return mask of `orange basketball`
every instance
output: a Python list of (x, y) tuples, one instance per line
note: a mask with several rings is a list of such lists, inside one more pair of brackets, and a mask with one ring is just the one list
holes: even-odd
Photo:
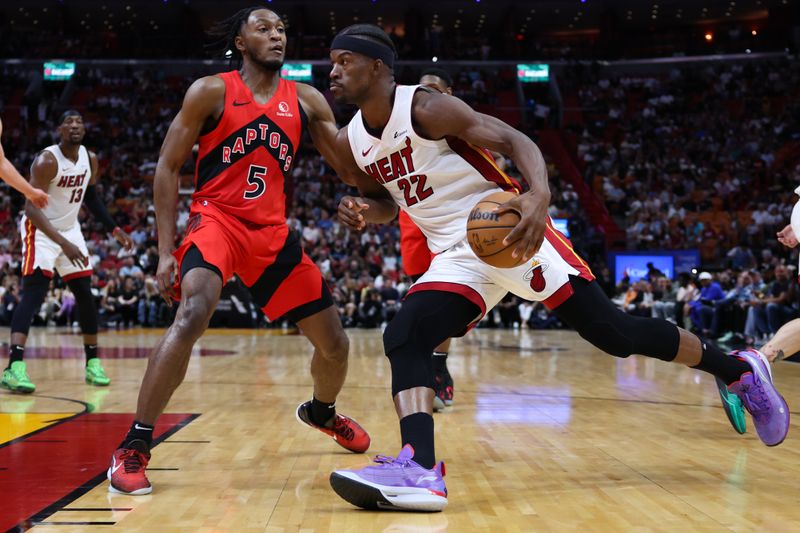
[(516, 240), (507, 246), (503, 245), (503, 240), (520, 220), (520, 215), (516, 212), (509, 212), (499, 215), (493, 212), (496, 207), (508, 201), (516, 196), (514, 193), (502, 191), (490, 195), (478, 202), (469, 214), (467, 225), (467, 239), (474, 253), (483, 261), (498, 268), (511, 268), (517, 266), (523, 262), (522, 254), (514, 259), (512, 254), (517, 244)]

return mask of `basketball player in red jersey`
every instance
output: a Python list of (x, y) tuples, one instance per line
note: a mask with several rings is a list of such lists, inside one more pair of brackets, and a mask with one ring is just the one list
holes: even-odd
[[(111, 492), (139, 495), (153, 490), (145, 475), (154, 425), (185, 374), (193, 344), (204, 332), (219, 299), (223, 284), (236, 273), (270, 320), (285, 316), (296, 322), (315, 348), (310, 367), (315, 386), (312, 400), (299, 405), (296, 416), (303, 423), (324, 432), (349, 451), (361, 453), (369, 447), (370, 437), (355, 421), (335, 412), (334, 404), (346, 377), (349, 342), (320, 271), (303, 251), (296, 235), (289, 230), (285, 218), (285, 177), (290, 175), (303, 130), (307, 127), (320, 152), (337, 169), (337, 155), (331, 147), (337, 129), (330, 106), (315, 88), (279, 78), (286, 45), (285, 25), (277, 14), (267, 9), (253, 8), (240, 11), (221, 24), (227, 48), (242, 61), (241, 69), (199, 79), (187, 91), (181, 109), (168, 129), (156, 170), (154, 190), (160, 253), (157, 275), (160, 292), (170, 304), (173, 297), (181, 298), (174, 322), (151, 354), (140, 391), (135, 421), (114, 455), (108, 471)], [(192, 208), (186, 232), (180, 247), (173, 249), (179, 170), (198, 139), (199, 143)]]
[[(48, 197), (47, 193), (30, 185), (30, 183), (19, 173), (5, 156), (2, 145), (0, 142), (0, 178), (22, 194), (36, 207), (40, 209), (45, 208), (48, 202)], [(0, 121), (0, 139), (2, 136), (2, 121)]]

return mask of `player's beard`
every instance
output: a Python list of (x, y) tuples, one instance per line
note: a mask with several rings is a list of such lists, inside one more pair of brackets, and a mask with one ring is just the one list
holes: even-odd
[(256, 63), (262, 68), (268, 71), (275, 72), (280, 71), (284, 63), (283, 59), (279, 60), (256, 60)]

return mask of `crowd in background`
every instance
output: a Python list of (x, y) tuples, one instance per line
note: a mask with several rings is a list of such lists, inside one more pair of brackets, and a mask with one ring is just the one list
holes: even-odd
[[(587, 221), (577, 194), (550, 164), (551, 216), (567, 218), (574, 246), (589, 262), (605, 292), (629, 313), (663, 317), (725, 341), (735, 333), (757, 342), (797, 313), (795, 255), (776, 244), (773, 234), (787, 224), (800, 176), (786, 147), (799, 139), (799, 64), (765, 64), (690, 71), (672, 71), (659, 77), (609, 78), (578, 71), (564, 81), (564, 90), (576, 90), (585, 106), (582, 121), (567, 128), (574, 133), (577, 163), (620, 225), (627, 228), (629, 249), (699, 247), (705, 268), (714, 273), (669, 280), (655, 272), (646, 280), (615, 283), (605, 261), (604, 236)], [(84, 110), (88, 129), (85, 144), (98, 154), (102, 172), (99, 190), (116, 222), (130, 233), (137, 247), (128, 254), (89, 217), (82, 218), (94, 274), (92, 286), (105, 327), (166, 326), (173, 316), (156, 291), (154, 277), (158, 259), (151, 183), (161, 142), (191, 77), (176, 77), (145, 70), (112, 74), (92, 70), (80, 73), (70, 90), (69, 105)], [(331, 289), (345, 327), (379, 327), (393, 317), (412, 281), (403, 274), (397, 223), (368, 227), (364, 233), (351, 232), (335, 218), (338, 199), (352, 192), (309, 145), (294, 164), (290, 188), (292, 201), (287, 210), (287, 224), (301, 235), (307, 252), (318, 265)], [(37, 102), (27, 98), (3, 138), (4, 145), (19, 169), (26, 171), (38, 150), (54, 142), (53, 116), (62, 102), (42, 91)], [(0, 208), (0, 322), (7, 325), (19, 296), (20, 242), (16, 225), (22, 204), (19, 195), (3, 193)], [(562, 326), (539, 304), (527, 303), (510, 294), (482, 323), (489, 326), (547, 328)], [(474, 105), (492, 105), (493, 95), (511, 82), (500, 74), (466, 67), (455, 75), (457, 94)], [(56, 279), (36, 320), (41, 324), (71, 324), (75, 322), (74, 296)], [(177, 223), (180, 236), (188, 220), (193, 160), (185, 164)], [(9, 77), (0, 77), (3, 95), (15, 92)], [(510, 175), (522, 181), (511, 160), (500, 161)], [(260, 314), (253, 325), (267, 325)], [(419, 73), (403, 73), (409, 80)]]

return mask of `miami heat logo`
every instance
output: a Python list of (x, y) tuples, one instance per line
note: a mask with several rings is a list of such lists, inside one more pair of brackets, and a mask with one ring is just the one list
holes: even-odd
[(530, 288), (536, 292), (543, 292), (546, 286), (546, 280), (543, 273), (548, 269), (548, 265), (537, 259), (534, 259), (531, 267), (523, 276), (523, 280), (529, 281)]

